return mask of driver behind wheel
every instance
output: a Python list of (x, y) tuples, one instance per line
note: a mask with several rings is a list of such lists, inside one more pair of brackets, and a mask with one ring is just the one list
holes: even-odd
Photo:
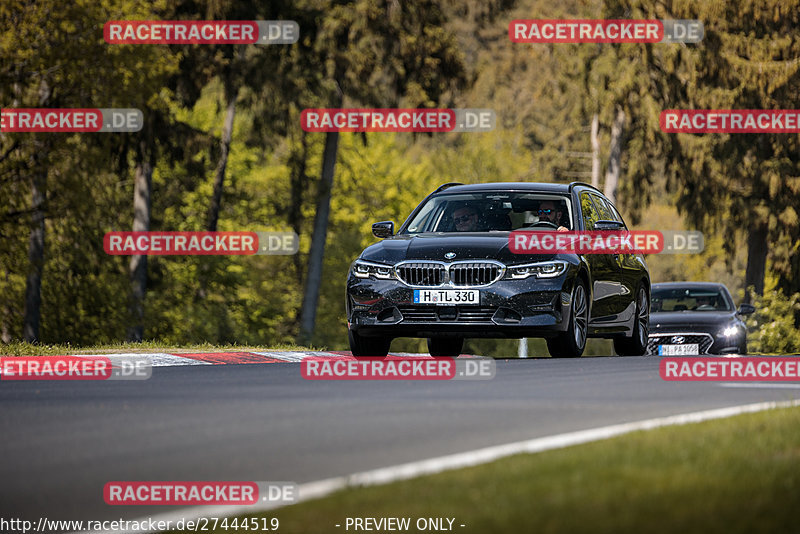
[(697, 297), (696, 298), (696, 302), (693, 310), (698, 311), (710, 311), (716, 309), (716, 299), (714, 296), (702, 295)]
[(539, 220), (548, 222), (557, 225), (557, 231), (561, 232), (565, 232), (569, 231), (567, 227), (563, 226), (561, 222), (563, 216), (563, 212), (561, 204), (550, 200), (545, 200), (539, 205), (538, 214)]
[(458, 232), (471, 232), (478, 231), (479, 221), (479, 216), (478, 211), (473, 205), (467, 205), (456, 209), (453, 213), (453, 219), (455, 230)]

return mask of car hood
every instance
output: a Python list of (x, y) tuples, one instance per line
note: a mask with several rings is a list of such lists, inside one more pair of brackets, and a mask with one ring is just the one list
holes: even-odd
[(736, 313), (732, 311), (728, 312), (696, 311), (678, 311), (676, 312), (656, 312), (650, 314), (650, 327), (651, 331), (686, 330), (693, 328), (705, 331), (709, 328), (716, 327), (721, 327), (730, 323), (737, 321)]
[[(450, 233), (394, 236), (366, 248), (360, 257), (364, 260), (392, 264), (405, 260), (428, 260), (453, 261), (475, 259), (493, 259), (508, 264), (515, 264), (553, 259), (556, 255), (524, 255), (511, 253), (508, 246), (509, 232), (489, 233)], [(447, 252), (453, 252), (457, 255), (453, 258), (444, 258)]]

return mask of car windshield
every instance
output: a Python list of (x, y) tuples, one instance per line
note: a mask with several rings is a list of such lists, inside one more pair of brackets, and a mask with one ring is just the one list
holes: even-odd
[(731, 306), (724, 294), (719, 289), (713, 288), (653, 288), (651, 300), (652, 312), (701, 311), (731, 311)]
[(401, 234), (413, 234), (437, 232), (505, 232), (521, 229), (556, 230), (560, 225), (572, 230), (572, 214), (570, 202), (566, 196), (542, 193), (502, 192), (481, 191), (474, 193), (442, 194), (431, 197), (416, 214)]

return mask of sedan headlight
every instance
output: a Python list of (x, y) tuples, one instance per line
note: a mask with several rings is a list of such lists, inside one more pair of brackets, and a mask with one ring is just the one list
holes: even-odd
[(508, 279), (525, 279), (531, 276), (535, 276), (538, 278), (554, 278), (564, 273), (567, 269), (568, 263), (563, 261), (550, 261), (548, 262), (541, 262), (512, 266), (508, 266), (506, 277)]
[(736, 325), (732, 325), (727, 327), (719, 333), (720, 336), (728, 338), (735, 337), (742, 333), (742, 328)]
[(353, 265), (352, 272), (357, 278), (366, 278), (373, 277), (379, 279), (390, 279), (393, 277), (392, 266), (368, 262), (361, 260), (356, 260)]

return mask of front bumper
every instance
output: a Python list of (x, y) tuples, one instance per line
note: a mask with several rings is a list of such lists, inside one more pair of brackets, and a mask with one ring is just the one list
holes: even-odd
[[(480, 292), (480, 305), (446, 306), (414, 304), (414, 289), (397, 280), (363, 279), (349, 276), (347, 286), (347, 312), (349, 328), (365, 336), (418, 337), (448, 336), (501, 338), (548, 337), (567, 330), (573, 278), (568, 272), (552, 279), (531, 277), (523, 280), (500, 280), (486, 287), (475, 288)], [(466, 289), (459, 287), (446, 287), (440, 289)]]
[(746, 352), (746, 334), (727, 337), (719, 335), (715, 332), (701, 332), (694, 329), (690, 331), (680, 331), (673, 328), (669, 330), (650, 331), (647, 347), (647, 354), (658, 355), (658, 345), (675, 344), (698, 344), (699, 349), (698, 354), (738, 354)]

